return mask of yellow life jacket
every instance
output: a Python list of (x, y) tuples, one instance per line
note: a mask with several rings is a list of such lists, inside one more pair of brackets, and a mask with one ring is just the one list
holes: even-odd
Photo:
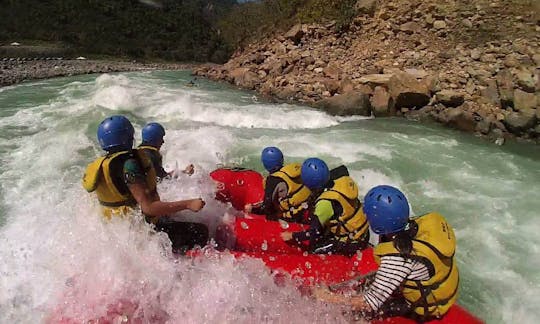
[(297, 163), (292, 163), (284, 166), (279, 170), (271, 174), (271, 176), (279, 178), (286, 182), (288, 190), (287, 196), (279, 202), (280, 211), (282, 212), (282, 218), (286, 220), (292, 220), (296, 216), (298, 212), (304, 209), (301, 205), (306, 202), (311, 194), (310, 189), (303, 184), (301, 180), (301, 164)]
[(334, 181), (333, 187), (325, 191), (317, 198), (317, 202), (321, 200), (325, 200), (336, 201), (342, 207), (342, 211), (341, 215), (334, 215), (330, 220), (328, 230), (339, 240), (347, 243), (365, 241), (369, 238), (368, 224), (366, 216), (363, 212), (361, 203), (358, 198), (358, 188), (354, 180), (349, 176), (342, 176)]
[[(405, 298), (412, 306), (415, 313), (426, 318), (441, 318), (456, 301), (459, 282), (459, 275), (454, 256), (456, 248), (456, 240), (453, 229), (439, 213), (430, 213), (419, 217), (415, 220), (418, 225), (418, 232), (412, 240), (412, 253), (403, 257), (418, 260), (427, 266), (430, 273), (430, 279), (424, 281), (416, 280), (408, 280), (404, 283), (402, 293)], [(390, 255), (402, 255), (394, 246), (393, 242), (385, 242), (376, 246), (374, 250), (375, 259), (380, 265), (380, 257)]]
[[(99, 201), (102, 206), (104, 215), (108, 220), (113, 216), (124, 216), (130, 212), (137, 203), (129, 191), (123, 194), (115, 185), (110, 173), (110, 165), (113, 160), (127, 154), (132, 154), (132, 151), (121, 151), (97, 159), (88, 165), (83, 180), (83, 187), (89, 192), (96, 192)], [(150, 160), (145, 155), (141, 150), (133, 150), (134, 156), (141, 164), (146, 177), (146, 184), (151, 193), (156, 192), (156, 178), (155, 171)]]

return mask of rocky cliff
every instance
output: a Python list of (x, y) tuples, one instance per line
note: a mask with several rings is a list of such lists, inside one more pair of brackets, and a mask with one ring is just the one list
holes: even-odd
[(306, 103), (338, 115), (404, 116), (417, 119), (429, 118), (462, 130), (475, 132), (495, 138), (516, 136), (522, 138), (539, 139), (540, 132), (540, 1), (466, 1), (448, 1), (358, 0), (355, 7), (357, 15), (347, 29), (337, 31), (334, 22), (322, 24), (298, 24), (289, 30), (255, 42), (234, 54), (225, 65), (203, 65), (193, 73), (216, 80), (223, 80), (277, 99)]

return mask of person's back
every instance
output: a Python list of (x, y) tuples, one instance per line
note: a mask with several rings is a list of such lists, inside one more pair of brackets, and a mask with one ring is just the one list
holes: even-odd
[[(160, 123), (152, 122), (145, 125), (142, 130), (142, 142), (137, 149), (141, 150), (152, 163), (159, 181), (164, 178), (173, 176), (175, 171), (167, 172), (163, 167), (163, 157), (160, 151), (161, 148), (164, 143), (164, 137), (166, 133), (164, 128)], [(182, 172), (189, 175), (193, 174), (194, 168), (192, 164), (189, 164)]]
[(254, 206), (250, 205), (245, 207), (245, 211), (266, 215), (267, 219), (274, 220), (280, 219), (292, 222), (306, 222), (305, 213), (308, 207), (306, 203), (309, 197), (311, 192), (301, 181), (301, 165), (297, 163), (293, 163), (285, 165), (282, 151), (275, 147), (266, 147), (261, 154), (261, 160), (269, 175), (265, 180), (264, 184), (265, 190), (263, 202)]
[(371, 230), (379, 236), (380, 242), (374, 249), (374, 255), (379, 267), (368, 287), (364, 289), (362, 294), (348, 297), (331, 293), (323, 289), (316, 290), (313, 295), (322, 300), (349, 305), (355, 309), (373, 317), (406, 316), (422, 322), (442, 318), (456, 301), (459, 282), (459, 275), (454, 256), (456, 248), (456, 241), (453, 229), (440, 214), (431, 213), (415, 218), (409, 218), (410, 209), (405, 195), (396, 188), (389, 186), (376, 186), (365, 195), (363, 208)]
[[(441, 318), (456, 301), (458, 288), (459, 274), (454, 257), (456, 246), (456, 241), (454, 232), (443, 216), (437, 213), (429, 213), (409, 221), (407, 231), (412, 243), (410, 247), (405, 248), (391, 241), (382, 243), (375, 247), (374, 254), (376, 261), (380, 264), (383, 257), (397, 257), (405, 259), (410, 264), (418, 262), (424, 265), (428, 272), (427, 276), (420, 276), (411, 272), (407, 277), (402, 292), (403, 296), (410, 306), (416, 317), (423, 319)], [(369, 290), (365, 293), (369, 294)]]
[(155, 123), (148, 123), (143, 127), (142, 132), (142, 144), (138, 148), (143, 151), (146, 156), (152, 162), (153, 166), (156, 171), (156, 176), (160, 179), (167, 177), (170, 174), (164, 170), (163, 165), (163, 158), (160, 152), (160, 149), (164, 142), (165, 131), (162, 125)]
[(285, 232), (281, 236), (286, 242), (293, 239), (299, 243), (310, 240), (309, 246), (313, 252), (322, 254), (335, 253), (349, 256), (368, 246), (369, 234), (367, 222), (361, 208), (361, 204), (357, 197), (358, 189), (356, 184), (344, 166), (335, 169), (330, 171), (324, 161), (316, 158), (309, 158), (302, 165), (301, 175), (303, 183), (313, 192), (314, 202), (311, 207), (311, 220), (309, 230), (295, 233)]
[(89, 192), (96, 192), (98, 200), (103, 208), (103, 212), (105, 217), (109, 218), (114, 215), (123, 216), (131, 211), (138, 204), (129, 189), (126, 180), (129, 181), (133, 177), (129, 170), (130, 166), (134, 165), (145, 170), (144, 179), (149, 191), (152, 195), (157, 194), (155, 177), (155, 171), (151, 163), (142, 152), (132, 149), (133, 128), (127, 119), (118, 116), (114, 116), (101, 123), (98, 132), (98, 136), (101, 146), (107, 153), (106, 155), (98, 158), (93, 162), (89, 164), (83, 177), (83, 187)]
[(326, 213), (321, 212), (315, 213), (326, 230), (329, 241), (336, 241), (343, 245), (350, 245), (353, 250), (357, 250), (367, 247), (369, 239), (369, 228), (366, 217), (362, 210), (362, 205), (358, 197), (358, 187), (354, 180), (349, 176), (342, 176), (332, 181), (332, 186), (323, 192), (317, 199), (315, 205), (315, 211), (323, 209), (328, 209)]

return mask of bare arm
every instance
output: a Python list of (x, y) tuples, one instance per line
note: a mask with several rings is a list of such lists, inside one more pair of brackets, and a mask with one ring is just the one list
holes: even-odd
[(330, 303), (339, 304), (347, 306), (351, 306), (354, 310), (361, 311), (371, 311), (371, 309), (365, 300), (363, 295), (350, 296), (346, 296), (339, 294), (332, 293), (332, 292), (325, 288), (320, 287), (313, 290), (313, 296), (318, 300)]
[(131, 193), (140, 206), (144, 214), (154, 217), (158, 217), (175, 213), (182, 210), (189, 209), (196, 212), (203, 208), (206, 203), (200, 198), (179, 201), (167, 202), (162, 202), (156, 197), (152, 197), (147, 193), (148, 191), (145, 184), (141, 183), (135, 183), (127, 185)]

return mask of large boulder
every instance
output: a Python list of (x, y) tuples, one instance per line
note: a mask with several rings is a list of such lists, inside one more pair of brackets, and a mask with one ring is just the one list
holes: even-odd
[(358, 115), (367, 116), (371, 116), (371, 107), (368, 95), (358, 92), (351, 92), (344, 94), (340, 95), (336, 95), (332, 97), (321, 100), (314, 105), (332, 115), (345, 116)]
[(536, 120), (536, 116), (534, 110), (531, 110), (523, 112), (512, 112), (506, 115), (504, 122), (508, 129), (514, 133), (520, 134), (531, 128), (535, 125)]
[(346, 77), (342, 79), (340, 83), (340, 87), (338, 91), (338, 92), (342, 94), (350, 92), (354, 90), (354, 84), (350, 78), (348, 77)]
[(339, 91), (341, 83), (338, 80), (325, 78), (321, 80), (320, 81), (324, 86), (326, 90), (330, 92), (331, 95), (333, 95)]
[(275, 89), (275, 96), (280, 99), (284, 100), (291, 101), (295, 99), (298, 92), (298, 90), (294, 86), (289, 84), (289, 85)]
[(428, 104), (430, 99), (430, 92), (425, 82), (419, 81), (412, 75), (405, 73), (397, 73), (390, 78), (388, 85), (389, 93), (393, 103), (393, 107), (397, 109), (402, 108), (420, 108)]
[(323, 68), (323, 72), (325, 75), (326, 76), (335, 79), (339, 79), (342, 72), (342, 70), (335, 64), (330, 63), (327, 67)]
[(472, 113), (468, 111), (466, 111), (461, 107), (453, 109), (447, 109), (442, 112), (438, 115), (439, 121), (447, 125), (460, 130), (471, 132), (475, 131), (476, 127), (476, 122)]
[(391, 114), (389, 108), (390, 99), (390, 95), (384, 87), (378, 86), (374, 90), (373, 94), (371, 98), (371, 104), (373, 113), (376, 117), (383, 116), (387, 116)]
[(442, 104), (447, 107), (457, 107), (463, 104), (464, 102), (464, 94), (457, 91), (451, 90), (443, 90), (439, 92), (436, 95), (437, 102)]
[(529, 71), (525, 69), (521, 69), (523, 70), (519, 70), (516, 74), (517, 83), (519, 87), (523, 90), (527, 92), (531, 92), (531, 93), (535, 91), (536, 83), (533, 74)]
[(253, 90), (261, 81), (257, 73), (251, 71), (247, 68), (236, 68), (229, 73), (229, 77), (233, 80), (234, 84), (240, 87)]
[(387, 85), (390, 81), (391, 77), (392, 78), (393, 74), (369, 74), (361, 77), (358, 81), (363, 84), (366, 84), (374, 88), (375, 87), (379, 85)]
[(526, 111), (528, 110), (537, 108), (538, 104), (538, 99), (534, 93), (531, 93), (525, 92), (517, 88), (514, 92), (514, 109), (518, 111)]

